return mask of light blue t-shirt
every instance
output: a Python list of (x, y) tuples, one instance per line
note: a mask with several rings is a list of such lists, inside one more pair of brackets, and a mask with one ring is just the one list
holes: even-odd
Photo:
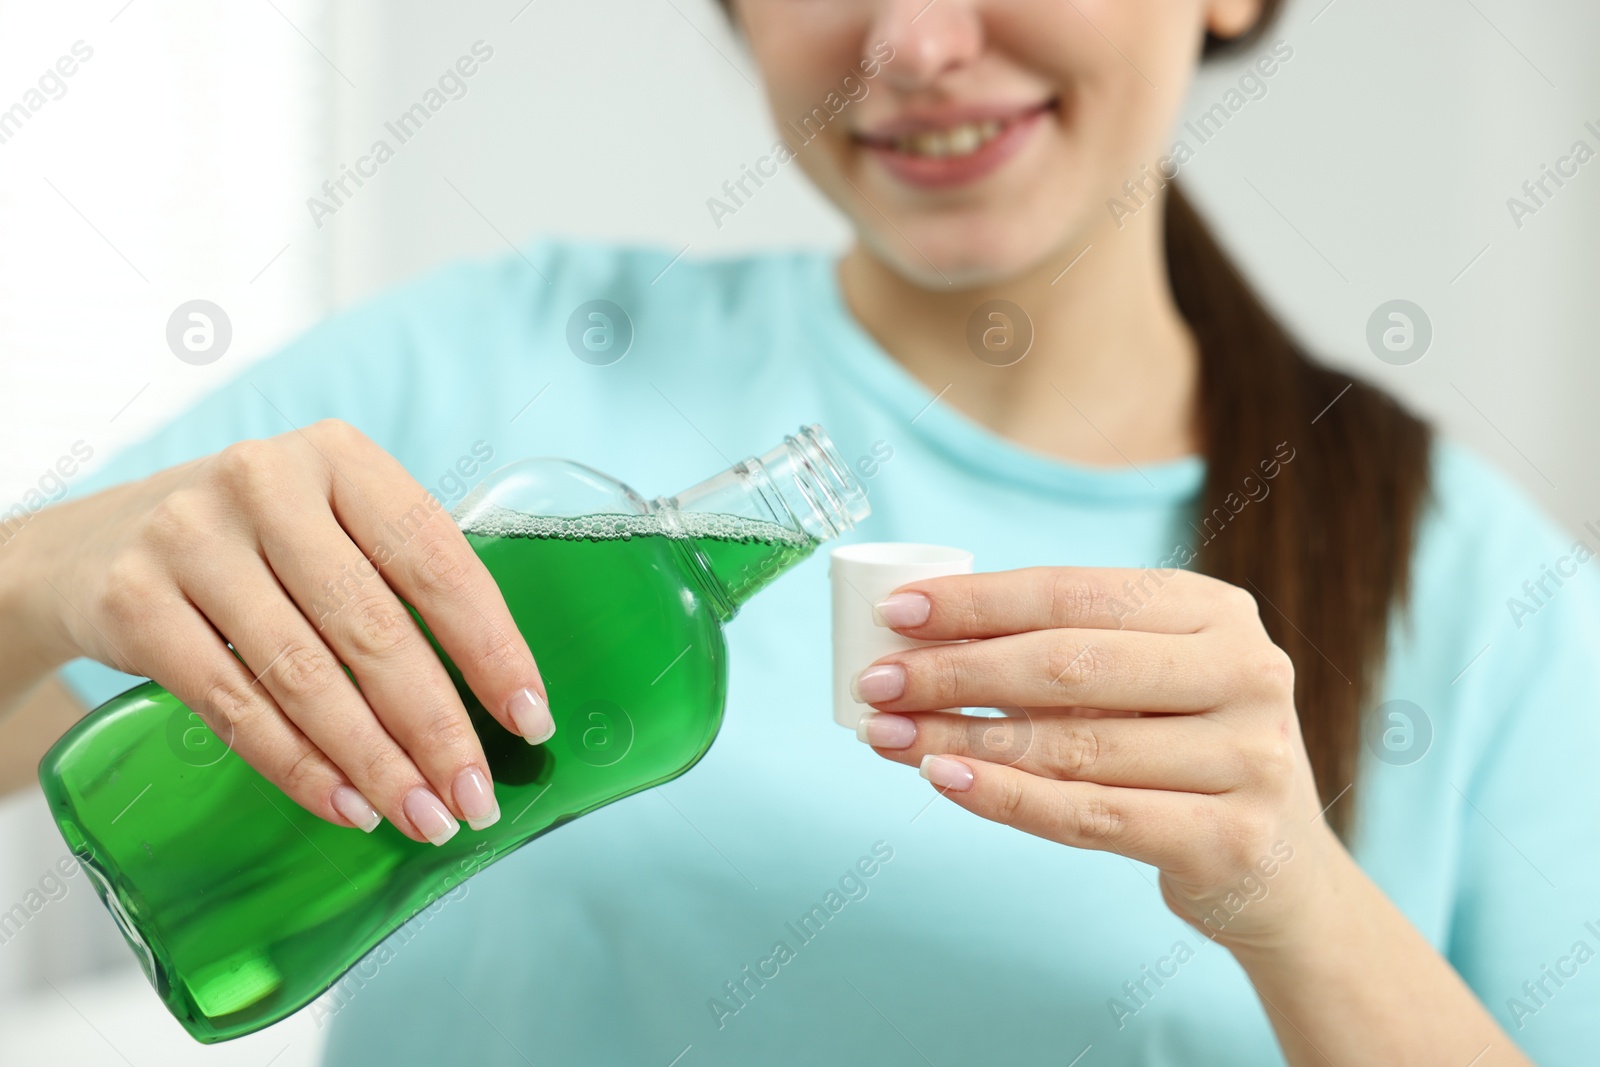
[[(826, 553), (819, 553), (751, 601), (730, 627), (730, 687), (725, 724), (708, 757), (683, 779), (596, 812), (538, 841), (472, 880), (466, 893), (397, 933), (388, 962), (364, 968), (314, 1009), (331, 1025), (330, 1064), (912, 1064), (1253, 1065), (1282, 1063), (1265, 1014), (1236, 962), (1164, 908), (1152, 869), (1106, 853), (1074, 850), (980, 820), (940, 798), (913, 770), (880, 758), (831, 720)], [(616, 475), (651, 497), (686, 487), (812, 421), (822, 424), (867, 484), (874, 514), (850, 538), (942, 543), (974, 550), (980, 571), (1044, 564), (1154, 566), (1195, 537), (1187, 521), (1204, 476), (1198, 458), (1118, 470), (1085, 468), (1026, 451), (951, 410), (884, 353), (847, 314), (828, 256), (804, 252), (699, 264), (652, 251), (547, 242), (498, 261), (457, 264), (328, 321), (109, 463), (79, 493), (332, 415), (362, 428), (448, 505), (464, 494), (456, 463), (490, 447), (496, 463), (533, 455), (565, 455)], [(1409, 624), (1395, 627), (1381, 702), (1410, 701), (1407, 719), (1388, 718), (1387, 760), (1364, 751), (1353, 851), (1359, 862), (1541, 1065), (1593, 1063), (1600, 1031), (1600, 684), (1597, 567), (1501, 477), (1455, 446), (1434, 452), (1434, 499), (1420, 536)], [(625, 308), (635, 336), (624, 359), (604, 366), (576, 359), (566, 340), (574, 309), (598, 298)], [(128, 680), (82, 661), (65, 675), (91, 705)], [(1523, 582), (1545, 579), (1533, 604)]]

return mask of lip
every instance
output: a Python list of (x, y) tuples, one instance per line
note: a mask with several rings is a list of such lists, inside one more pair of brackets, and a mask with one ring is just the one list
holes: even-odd
[[(974, 183), (999, 169), (1032, 138), (1046, 116), (1057, 110), (1057, 102), (1053, 99), (1031, 105), (963, 105), (909, 112), (854, 135), (856, 142), (869, 152), (894, 178), (911, 185), (927, 189), (947, 189)], [(930, 158), (899, 151), (894, 145), (897, 139), (965, 124), (993, 121), (1004, 123), (1004, 129), (970, 156)]]

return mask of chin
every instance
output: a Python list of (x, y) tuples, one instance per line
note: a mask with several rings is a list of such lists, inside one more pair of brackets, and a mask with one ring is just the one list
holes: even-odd
[(1013, 208), (959, 220), (896, 220), (893, 229), (879, 217), (857, 219), (857, 232), (864, 245), (881, 261), (903, 279), (922, 288), (939, 291), (990, 288), (1017, 281), (1031, 273), (1050, 267), (1072, 243), (1071, 228), (1041, 225), (1041, 220), (1059, 219), (1057, 214), (1024, 215)]
[(899, 276), (928, 290), (974, 289), (1014, 283), (1032, 272), (1062, 268), (1087, 245), (1105, 207), (1091, 192), (1095, 184), (1072, 159), (1035, 159), (1014, 160), (1020, 173), (997, 173), (968, 187), (930, 195), (924, 190), (906, 188), (867, 160), (845, 158), (840, 171), (854, 174), (846, 181), (819, 175), (837, 203), (852, 205), (854, 227), (862, 243)]

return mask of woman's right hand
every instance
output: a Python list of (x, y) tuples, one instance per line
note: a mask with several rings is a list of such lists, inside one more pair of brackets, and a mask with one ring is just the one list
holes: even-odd
[(242, 441), (214, 455), (36, 514), (12, 544), (25, 615), (42, 659), (58, 664), (81, 655), (159, 682), (198, 714), (223, 741), (305, 809), (331, 822), (371, 831), (383, 816), (411, 839), (441, 844), (459, 829), (458, 818), (481, 830), (499, 817), (487, 762), (462, 700), (403, 600), (414, 607), (481, 702), (505, 728), (539, 744), (554, 732), (539, 671), (494, 582), (449, 515), (393, 458), (348, 423), (329, 420), (269, 439)]

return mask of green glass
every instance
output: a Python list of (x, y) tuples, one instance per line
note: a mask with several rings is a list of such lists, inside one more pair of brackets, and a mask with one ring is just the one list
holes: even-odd
[(403, 923), (479, 870), (565, 821), (686, 772), (705, 754), (721, 725), (727, 659), (722, 627), (748, 597), (868, 513), (863, 490), (817, 426), (674, 497), (648, 502), (606, 475), (563, 460), (529, 460), (500, 469), (461, 503), (454, 515), (497, 584), (540, 666), (558, 731), (547, 744), (532, 747), (491, 718), (441, 651), (440, 656), (467, 705), (490, 763), (502, 819), (482, 832), (464, 827), (442, 847), (413, 842), (385, 822), (370, 834), (331, 825), (301, 809), (236, 755), (196, 714), (152, 681), (103, 704), (65, 734), (41, 762), (40, 777), (55, 819), (169, 1009), (196, 1039), (210, 1043), (255, 1032), (309, 1004)]

